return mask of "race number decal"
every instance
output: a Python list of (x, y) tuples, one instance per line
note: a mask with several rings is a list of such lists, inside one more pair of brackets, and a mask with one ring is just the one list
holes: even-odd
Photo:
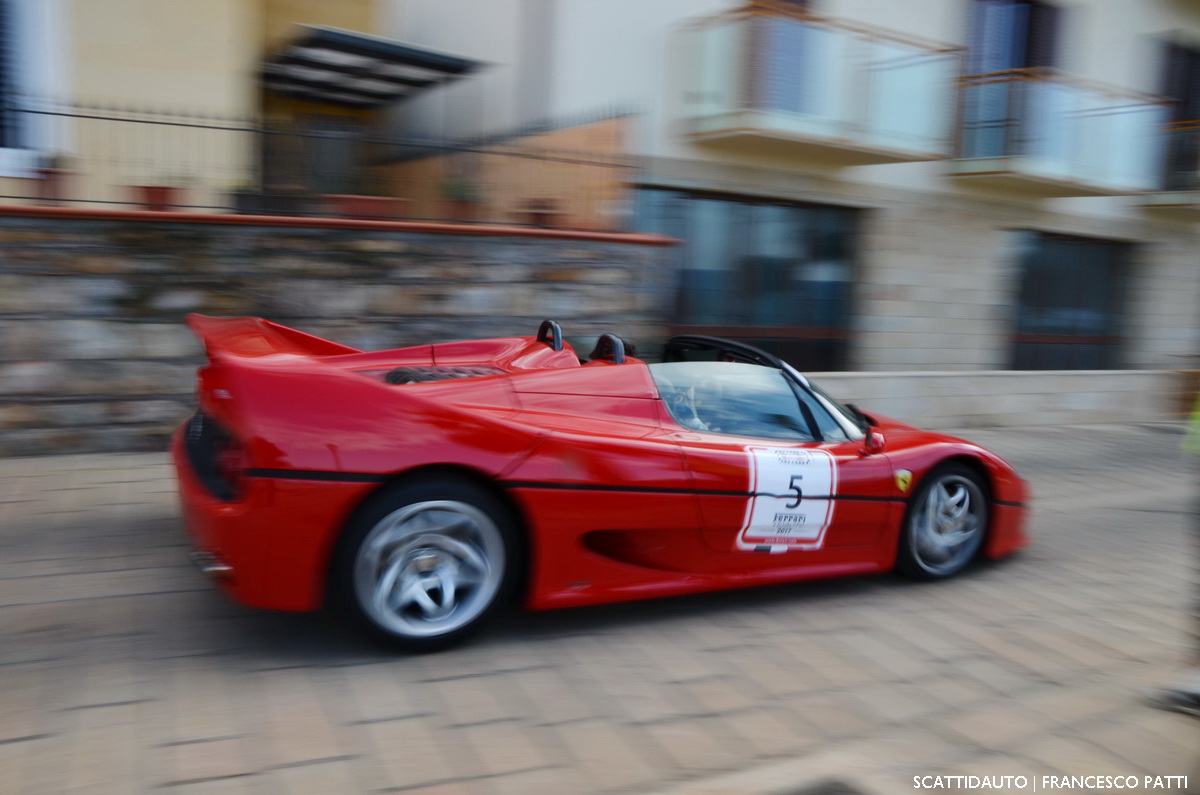
[(751, 496), (743, 526), (737, 538), (737, 549), (780, 553), (792, 550), (811, 550), (820, 548), (833, 515), (837, 476), (834, 458), (825, 451), (788, 448), (747, 447), (746, 452), (750, 459)]

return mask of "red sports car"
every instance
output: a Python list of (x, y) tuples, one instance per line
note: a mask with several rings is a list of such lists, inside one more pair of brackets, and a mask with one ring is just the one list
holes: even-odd
[(602, 335), (586, 360), (576, 355), (553, 321), (543, 323), (536, 336), (442, 343), (367, 353), (257, 318), (222, 319), (193, 315), (188, 323), (205, 345), (209, 361), (198, 373), (198, 411), (172, 439), (185, 522), (198, 548), (193, 557), (238, 601), (262, 608), (304, 611), (335, 601), (373, 633), (404, 648), (423, 650), (444, 647), (475, 630), (514, 593), (535, 610), (896, 569), (917, 578), (942, 578), (959, 572), (979, 553), (996, 558), (1024, 546), (1027, 486), (1003, 459), (971, 443), (840, 405), (779, 359), (745, 344), (701, 336), (677, 336), (667, 343), (661, 364), (640, 361), (613, 334)]

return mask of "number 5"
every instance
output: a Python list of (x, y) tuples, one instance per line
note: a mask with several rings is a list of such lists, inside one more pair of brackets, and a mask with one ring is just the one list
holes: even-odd
[(786, 508), (791, 509), (798, 507), (803, 497), (802, 489), (797, 482), (798, 480), (802, 480), (803, 476), (801, 475), (792, 475), (789, 486), (788, 488), (795, 491), (795, 501), (787, 505)]

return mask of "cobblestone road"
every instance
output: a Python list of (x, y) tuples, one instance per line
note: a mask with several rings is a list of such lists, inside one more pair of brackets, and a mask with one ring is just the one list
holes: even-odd
[(433, 656), (409, 657), (383, 654), (324, 616), (271, 614), (230, 605), (189, 566), (165, 455), (119, 455), (0, 460), (0, 792), (7, 793), (464, 793), (883, 793), (915, 791), (913, 775), (1037, 776), (1067, 775), (1166, 776), (1188, 776), (1192, 791), (1200, 792), (1200, 721), (1148, 708), (1143, 693), (1172, 675), (1183, 656), (1191, 563), (1197, 553), (1185, 515), (1196, 477), (1177, 451), (1180, 428), (1164, 425), (965, 432), (1014, 462), (1035, 489), (1034, 545), (1022, 555), (941, 584), (914, 584), (892, 577), (863, 578), (508, 618), (473, 644)]

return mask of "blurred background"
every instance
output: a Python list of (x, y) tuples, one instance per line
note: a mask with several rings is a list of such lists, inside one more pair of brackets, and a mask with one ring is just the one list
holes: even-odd
[[(1200, 0), (0, 0), (0, 793), (605, 793), (877, 795), (913, 790), (913, 775), (1008, 775), (1097, 774), (1200, 777), (1196, 721), (1150, 708), (1144, 696), (1184, 660), (1195, 542), (1183, 531), (1196, 480), (1178, 449), (1179, 422), (1200, 384)], [(1030, 551), (951, 582), (912, 587), (883, 576), (513, 617), (473, 643), (438, 655), (405, 658), (364, 645), (327, 616), (266, 613), (231, 604), (188, 563), (165, 439), (192, 411), (195, 371), (204, 354), (182, 322), (188, 313), (261, 316), (365, 350), (480, 336), (531, 336), (550, 317), (584, 353), (603, 331), (631, 339), (649, 360), (670, 333), (701, 333), (746, 340), (780, 354), (839, 398), (928, 427), (955, 429), (1013, 461), (1035, 493)]]
[[(0, 15), (0, 454), (155, 448), (187, 410), (198, 350), (179, 321), (188, 312), (262, 315), (360, 347), (388, 347), (450, 337), (528, 334), (544, 316), (558, 318), (581, 345), (605, 330), (633, 338), (647, 357), (669, 333), (703, 333), (753, 341), (808, 371), (836, 372), (831, 388), (889, 413), (952, 426), (1177, 417), (1197, 391), (1200, 278), (1194, 237), (1200, 214), (1200, 4), (1192, 0), (911, 0), (247, 0), (165, 3), (142, 0), (4, 0)], [(362, 221), (436, 221), (444, 226), (389, 226)]]

